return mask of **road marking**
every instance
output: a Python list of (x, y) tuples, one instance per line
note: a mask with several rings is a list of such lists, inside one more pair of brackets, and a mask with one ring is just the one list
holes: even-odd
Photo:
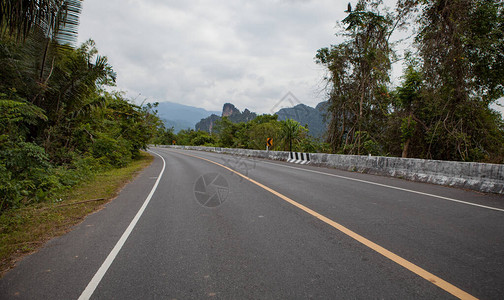
[(497, 208), (468, 202), (451, 198), (432, 194), (416, 191), (398, 187), (373, 182), (344, 176), (318, 171), (296, 167), (280, 164), (263, 161), (263, 163), (277, 166), (281, 166), (287, 168), (302, 170), (308, 172), (320, 174), (339, 178), (364, 183), (398, 190), (417, 194), (436, 198), (459, 203), (473, 206), (492, 210), (504, 212), (504, 209)]
[(342, 179), (364, 183), (378, 186), (393, 189), (417, 194), (436, 198), (449, 201), (458, 203), (477, 207), (497, 211), (504, 212), (504, 209), (487, 206), (455, 199), (447, 197), (416, 191), (384, 184), (377, 183), (375, 182), (358, 179), (324, 172), (307, 169), (281, 164), (268, 162), (263, 160), (260, 161), (263, 163), (293, 169), (300, 170), (308, 172), (330, 176)]
[(297, 202), (286, 196), (240, 173), (224, 165), (205, 158), (177, 151), (173, 151), (181, 154), (200, 159), (214, 164), (230, 171), (273, 194), (285, 201), (313, 216), (343, 233), (366, 246), (389, 259), (410, 271), (425, 279), (449, 293), (461, 299), (477, 299), (477, 298), (455, 286), (429, 272), (401, 257), (349, 229), (338, 223)]
[(89, 283), (78, 299), (81, 300), (86, 300), (90, 298), (107, 271), (113, 262), (115, 258), (125, 243), (150, 201), (153, 195), (156, 190), (162, 176), (164, 172), (166, 164), (164, 158), (160, 155), (154, 152), (149, 150), (151, 152), (155, 154), (161, 158), (163, 162), (163, 166), (161, 171), (151, 191), (147, 197), (143, 204), (133, 219), (103, 263)]

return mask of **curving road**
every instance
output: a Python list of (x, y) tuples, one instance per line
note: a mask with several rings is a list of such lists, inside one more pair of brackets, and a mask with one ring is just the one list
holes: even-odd
[(119, 197), (88, 218), (67, 235), (52, 240), (39, 252), (26, 258), (0, 280), (0, 299), (214, 299), (283, 299), (312, 298), (335, 299), (442, 299), (461, 298), (502, 299), (504, 294), (504, 197), (405, 181), (396, 179), (315, 167), (211, 153), (152, 148), (156, 156), (154, 163), (122, 191)]

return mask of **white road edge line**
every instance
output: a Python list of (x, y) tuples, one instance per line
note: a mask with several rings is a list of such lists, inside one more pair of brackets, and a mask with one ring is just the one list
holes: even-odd
[(265, 161), (261, 161), (264, 163), (288, 168), (301, 170), (314, 173), (335, 177), (353, 181), (355, 181), (375, 185), (379, 186), (398, 190), (417, 194), (441, 199), (445, 200), (459, 203), (478, 207), (492, 210), (504, 212), (504, 209), (497, 208), (478, 204), (473, 203), (455, 199), (422, 192), (406, 189), (388, 185), (373, 182), (364, 180), (347, 177), (318, 171), (285, 165), (281, 164), (273, 163)]
[(103, 263), (89, 283), (78, 299), (81, 300), (85, 300), (89, 299), (92, 295), (107, 271), (113, 262), (115, 258), (125, 243), (127, 239), (137, 223), (151, 199), (156, 190), (162, 176), (164, 172), (166, 163), (163, 157), (157, 153), (150, 150), (148, 151), (155, 154), (161, 158), (163, 162), (163, 166), (153, 187), (143, 204), (133, 219)]

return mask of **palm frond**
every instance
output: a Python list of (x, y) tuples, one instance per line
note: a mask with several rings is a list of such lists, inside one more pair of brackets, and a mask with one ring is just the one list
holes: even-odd
[(56, 21), (59, 9), (64, 0), (5, 0), (1, 2), (0, 9), (0, 27), (2, 31), (2, 34), (6, 33), (14, 35), (21, 39), (25, 38), (34, 26), (39, 26), (48, 32), (49, 32), (56, 28)]
[(9, 34), (23, 40), (28, 36), (34, 27), (40, 28), (48, 38), (55, 40), (60, 44), (68, 44), (75, 46), (78, 30), (79, 18), (82, 8), (82, 0), (3, 0), (0, 5), (0, 35)]
[(55, 40), (61, 45), (67, 44), (73, 47), (76, 45), (78, 32), (79, 23), (79, 19), (82, 9), (82, 0), (65, 0), (63, 4), (62, 9), (60, 9), (60, 20), (58, 30), (55, 36)]

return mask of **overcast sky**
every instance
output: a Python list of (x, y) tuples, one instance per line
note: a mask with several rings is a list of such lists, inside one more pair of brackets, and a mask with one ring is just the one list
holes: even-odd
[[(110, 63), (118, 74), (117, 87), (137, 102), (168, 101), (220, 111), (224, 103), (231, 102), (241, 110), (245, 108), (261, 113), (269, 113), (289, 91), (301, 102), (311, 106), (325, 100), (324, 84), (322, 80), (325, 70), (313, 62), (317, 49), (341, 42), (336, 35), (336, 23), (344, 18), (348, 2), (335, 0), (239, 0), (228, 1), (210, 0), (84, 0), (82, 14), (80, 20), (79, 43), (90, 38), (94, 39), (101, 54), (108, 56)], [(284, 107), (297, 100), (290, 98), (279, 106)], [(396, 78), (400, 73), (401, 65), (394, 72)], [(396, 0), (385, 0), (390, 7)]]

